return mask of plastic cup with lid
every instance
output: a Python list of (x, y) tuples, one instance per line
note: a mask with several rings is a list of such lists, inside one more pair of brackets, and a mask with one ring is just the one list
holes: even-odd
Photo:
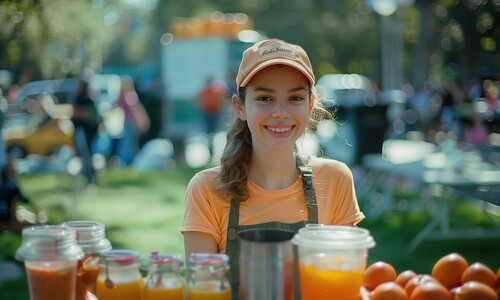
[(301, 294), (303, 300), (314, 299), (332, 299), (341, 294), (344, 300), (358, 299), (361, 287), (369, 249), (375, 246), (375, 242), (368, 229), (350, 226), (324, 225), (308, 225), (300, 230), (291, 241), (298, 249), (298, 265)]

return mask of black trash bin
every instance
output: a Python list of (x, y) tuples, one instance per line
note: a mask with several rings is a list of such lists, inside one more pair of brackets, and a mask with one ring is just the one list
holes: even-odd
[(368, 154), (381, 153), (383, 144), (387, 130), (387, 113), (388, 105), (378, 105), (374, 106), (362, 106), (354, 107), (350, 113), (350, 122), (352, 122), (354, 126), (356, 143), (354, 161), (355, 164), (360, 164), (362, 159), (363, 155)]

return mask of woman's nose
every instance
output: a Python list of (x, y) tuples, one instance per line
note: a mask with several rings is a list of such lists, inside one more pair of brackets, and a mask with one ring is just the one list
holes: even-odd
[(280, 119), (286, 118), (290, 117), (289, 116), (288, 108), (286, 104), (287, 103), (277, 102), (274, 108), (274, 110), (272, 116), (272, 117)]

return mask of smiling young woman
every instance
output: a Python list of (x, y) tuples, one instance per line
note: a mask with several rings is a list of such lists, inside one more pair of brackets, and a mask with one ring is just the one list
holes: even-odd
[(186, 257), (195, 252), (227, 253), (231, 262), (231, 282), (233, 290), (233, 299), (238, 299), (239, 245), (238, 232), (246, 229), (257, 228), (280, 228), (296, 232), (307, 224), (354, 225), (360, 222), (364, 217), (358, 206), (351, 172), (345, 163), (330, 159), (303, 155), (297, 152), (296, 142), (305, 132), (308, 126), (316, 124), (320, 117), (331, 116), (320, 105), (315, 90), (315, 78), (309, 58), (301, 47), (275, 38), (258, 42), (244, 52), (236, 79), (237, 93), (232, 98), (235, 117), (227, 132), (227, 141), (219, 165), (199, 172), (192, 177), (186, 192), (186, 202), (184, 218), (180, 229), (184, 236)]

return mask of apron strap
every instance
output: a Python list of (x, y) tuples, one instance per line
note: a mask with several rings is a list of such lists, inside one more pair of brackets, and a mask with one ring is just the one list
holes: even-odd
[(297, 166), (300, 171), (303, 184), (303, 188), (305, 196), (305, 199), (308, 210), (308, 223), (313, 224), (318, 224), (318, 209), (317, 204), (314, 187), (312, 181), (312, 171), (311, 167), (306, 164), (301, 156), (297, 153), (296, 158)]
[(228, 279), (231, 284), (233, 298), (238, 299), (239, 285), (239, 242), (237, 236), (239, 224), (239, 202), (232, 200), (230, 210), (228, 224), (226, 244), (226, 253), (230, 259), (230, 269), (228, 273)]

